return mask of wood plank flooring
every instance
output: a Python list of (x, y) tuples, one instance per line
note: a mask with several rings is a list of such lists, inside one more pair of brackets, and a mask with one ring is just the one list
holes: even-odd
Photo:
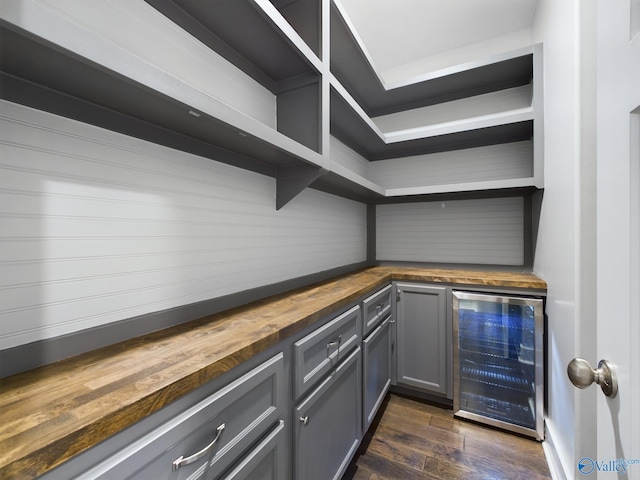
[(428, 404), (391, 393), (386, 401), (342, 480), (401, 480), (417, 479), (460, 480), (464, 479), (521, 480), (538, 480), (551, 478), (541, 444), (537, 441), (458, 419), (454, 419), (451, 410)]

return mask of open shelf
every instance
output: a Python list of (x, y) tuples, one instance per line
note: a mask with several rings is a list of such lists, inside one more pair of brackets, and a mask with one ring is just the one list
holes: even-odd
[(367, 179), (353, 172), (345, 167), (332, 163), (327, 172), (311, 183), (311, 187), (322, 191), (365, 203), (375, 204), (384, 202), (386, 196), (385, 189)]
[(319, 0), (270, 0), (272, 4), (276, 7), (281, 14), (297, 33), (305, 42), (316, 56), (320, 59), (322, 58), (321, 43), (322, 45), (322, 31), (321, 10), (322, 2)]
[[(183, 33), (166, 30), (160, 34), (175, 34), (176, 51), (167, 52), (165, 65), (154, 64), (138, 52), (130, 51), (104, 37), (100, 38), (93, 28), (78, 26), (74, 19), (42, 9), (24, 20), (16, 13), (0, 25), (2, 69), (2, 95), (6, 99), (169, 146), (274, 176), (281, 167), (304, 165), (322, 166), (323, 159), (319, 152), (320, 76), (311, 62), (302, 59), (297, 49), (290, 47), (285, 61), (299, 57), (287, 73), (296, 76), (295, 80), (284, 78), (281, 67), (246, 67), (252, 71), (262, 68), (262, 76), (276, 72), (272, 82), (279, 92), (276, 96), (246, 78), (252, 74), (226, 63), (216, 52), (205, 49)], [(260, 26), (259, 33), (282, 42), (282, 37), (256, 6), (242, 1), (220, 3), (234, 6), (233, 14), (246, 14), (247, 18), (234, 20)], [(210, 79), (196, 76), (201, 65), (220, 70), (220, 78), (211, 79), (219, 83), (208, 92), (203, 85)], [(241, 98), (242, 94), (224, 92), (224, 82), (231, 88), (248, 90), (248, 100)], [(167, 22), (154, 17), (150, 29), (167, 28)], [(179, 57), (180, 49), (194, 51), (190, 58)], [(242, 111), (242, 101), (250, 105), (254, 110)], [(306, 121), (300, 121), (300, 107), (306, 112)], [(147, 6), (146, 16), (154, 11)], [(227, 25), (236, 23), (227, 18)]]
[(375, 117), (371, 119), (381, 132), (386, 143), (391, 143), (457, 133), (465, 131), (504, 125), (533, 120), (532, 95), (532, 86), (528, 85), (503, 90), (430, 106), (417, 108), (391, 114)]
[[(388, 89), (380, 80), (341, 13), (338, 0), (229, 0), (212, 3), (199, 0), (147, 0), (127, 3), (126, 8), (115, 8), (108, 2), (87, 3), (76, 9), (32, 0), (25, 0), (18, 9), (13, 3), (0, 4), (0, 93), (5, 99), (277, 178), (277, 209), (308, 186), (367, 203), (383, 203), (401, 198), (511, 191), (542, 188), (541, 51), (535, 46), (423, 75)], [(473, 152), (495, 146), (528, 143), (531, 155), (516, 157), (516, 164), (493, 178), (470, 175), (444, 179), (434, 168), (447, 152)], [(332, 135), (359, 160), (343, 162), (328, 147)], [(454, 158), (452, 170), (483, 168), (483, 163)], [(332, 46), (330, 53), (321, 51), (328, 41)], [(386, 170), (398, 173), (384, 178)], [(420, 175), (409, 175), (417, 167)], [(321, 24), (328, 16), (330, 25)]]
[(397, 88), (385, 88), (351, 30), (336, 1), (332, 1), (331, 18), (331, 72), (369, 116), (373, 117), (450, 101), (519, 86), (529, 84), (533, 76), (532, 49), (526, 49), (488, 59), (481, 59), (476, 62), (437, 72), (414, 79)]
[[(364, 47), (352, 28), (339, 0), (331, 0), (331, 70), (330, 122), (331, 134), (372, 165), (366, 178), (384, 189), (385, 202), (403, 197), (424, 198), (431, 196), (469, 194), (476, 192), (479, 196), (535, 190), (542, 187), (542, 105), (541, 46), (532, 46), (431, 72), (388, 86), (376, 72)], [(495, 146), (510, 150), (514, 144), (528, 144), (528, 153), (518, 153), (510, 159), (500, 152), (494, 160), (481, 153), (479, 162), (472, 158), (476, 152), (483, 152)], [(472, 152), (447, 157), (447, 165), (443, 164), (443, 154), (456, 152)], [(486, 174), (477, 171), (486, 166), (490, 169)]]
[(535, 186), (533, 163), (534, 154), (532, 140), (520, 141), (466, 149), (371, 162), (369, 169), (369, 178), (374, 182), (384, 187), (387, 197), (399, 197), (409, 195), (418, 195), (441, 194), (449, 192), (468, 192), (523, 188)]
[[(320, 25), (318, 0), (308, 0), (271, 2), (267, 0), (241, 0), (217, 2), (214, 9), (210, 3), (199, 0), (144, 0), (165, 16), (254, 79), (274, 94), (276, 101), (276, 130), (319, 153), (321, 140), (320, 119), (321, 64), (318, 58)], [(299, 28), (292, 27), (283, 13)], [(315, 50), (309, 47), (308, 40)]]
[[(300, 6), (307, 7), (309, 15), (313, 13), (310, 3), (318, 5), (318, 0), (279, 1), (251, 0), (218, 1), (213, 9), (211, 3), (200, 0), (144, 0), (176, 24), (275, 94), (285, 88), (289, 80), (315, 74), (320, 69), (318, 57), (319, 37), (314, 39), (313, 33), (306, 34), (307, 30), (315, 31), (316, 37), (319, 33), (318, 26), (312, 26), (318, 19), (319, 11), (316, 16), (308, 15), (310, 21), (303, 21), (307, 17), (299, 15)], [(289, 12), (289, 18), (297, 21), (300, 26), (297, 30), (290, 25), (281, 12)], [(315, 52), (301, 36), (300, 31), (314, 44)]]
[(331, 134), (368, 160), (373, 161), (470, 148), (528, 140), (533, 136), (533, 113), (531, 107), (527, 107), (454, 121), (426, 125), (386, 132), (382, 129), (388, 125), (379, 126), (374, 119), (366, 117), (350, 97), (345, 97), (343, 90), (338, 87), (331, 90)]

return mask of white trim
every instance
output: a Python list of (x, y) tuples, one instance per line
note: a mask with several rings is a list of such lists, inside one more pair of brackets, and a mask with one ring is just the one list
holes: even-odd
[(568, 468), (566, 459), (563, 459), (561, 455), (555, 447), (556, 442), (554, 440), (557, 436), (551, 422), (547, 418), (545, 421), (545, 440), (542, 445), (545, 455), (551, 476), (553, 480), (568, 480), (574, 477), (566, 472), (571, 472), (572, 470)]

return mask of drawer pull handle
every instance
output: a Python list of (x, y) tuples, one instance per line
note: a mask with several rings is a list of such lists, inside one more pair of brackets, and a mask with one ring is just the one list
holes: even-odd
[(331, 357), (330, 356), (330, 349), (333, 347), (337, 346), (337, 359), (335, 360), (339, 361), (340, 347), (341, 342), (342, 338), (342, 335), (339, 335), (337, 340), (336, 341), (328, 342), (327, 345), (327, 358)]
[(198, 452), (192, 455), (187, 457), (181, 456), (175, 460), (172, 465), (172, 471), (176, 471), (183, 466), (188, 465), (199, 460), (209, 453), (219, 439), (226, 426), (224, 423), (216, 428), (217, 433), (215, 437), (211, 443)]
[(300, 417), (299, 419), (304, 426), (308, 425), (309, 419), (308, 415), (303, 417)]
[(338, 346), (338, 350), (341, 343), (342, 337), (342, 335), (339, 335), (337, 340), (329, 342), (328, 342), (326, 347), (327, 349), (327, 357), (329, 354), (329, 350), (334, 347), (337, 346)]

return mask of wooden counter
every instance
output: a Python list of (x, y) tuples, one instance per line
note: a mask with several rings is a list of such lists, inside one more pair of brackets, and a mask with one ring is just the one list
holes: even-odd
[(422, 281), (426, 282), (546, 290), (546, 283), (531, 274), (494, 271), (479, 271), (389, 267), (373, 267), (197, 320), (90, 352), (79, 356), (0, 380), (0, 478), (34, 478), (167, 405), (241, 363), (391, 280)]

